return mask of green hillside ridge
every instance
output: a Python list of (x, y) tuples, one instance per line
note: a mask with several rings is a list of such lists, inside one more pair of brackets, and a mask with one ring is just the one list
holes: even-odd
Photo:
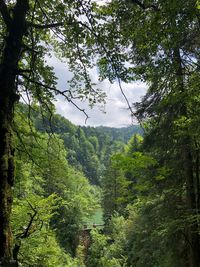
[(102, 126), (98, 127), (84, 126), (77, 126), (70, 122), (69, 120), (58, 114), (54, 115), (50, 121), (47, 119), (42, 118), (37, 114), (35, 117), (35, 121), (36, 129), (42, 132), (52, 132), (58, 134), (64, 141), (65, 148), (67, 149), (67, 159), (70, 165), (75, 167), (84, 172), (92, 184), (97, 184), (98, 186), (109, 161), (109, 159), (112, 154), (122, 150), (124, 146), (128, 141), (133, 134), (142, 134), (143, 132), (139, 125), (133, 125), (128, 127), (118, 128), (114, 128)]

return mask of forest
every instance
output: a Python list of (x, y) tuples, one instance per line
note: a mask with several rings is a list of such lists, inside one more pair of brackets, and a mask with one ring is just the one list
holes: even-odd
[[(0, 267), (194, 267), (200, 267), (200, 66), (200, 2), (196, 0), (60, 0), (0, 0)], [(118, 84), (118, 89), (130, 115), (138, 123), (122, 128), (82, 126), (76, 125), (57, 113), (55, 101), (61, 98), (74, 107), (88, 119), (87, 111), (79, 105), (80, 101), (87, 103), (90, 108), (106, 106), (106, 89), (98, 84), (105, 81)], [(139, 102), (128, 98), (124, 89), (123, 84), (133, 85), (137, 82), (143, 83), (148, 90)], [(51, 58), (57, 58), (70, 73), (70, 79), (66, 78), (64, 89), (59, 87), (59, 80), (54, 67), (49, 63)], [(93, 77), (94, 70), (98, 77), (99, 83), (95, 83)]]

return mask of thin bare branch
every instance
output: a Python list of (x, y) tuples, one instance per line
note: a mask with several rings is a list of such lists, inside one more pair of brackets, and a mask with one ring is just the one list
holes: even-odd
[(42, 87), (46, 89), (54, 92), (55, 94), (63, 96), (66, 100), (74, 106), (80, 111), (83, 113), (84, 113), (85, 117), (86, 117), (85, 122), (86, 124), (86, 122), (89, 117), (85, 110), (86, 109), (82, 109), (72, 100), (74, 99), (68, 98), (70, 97), (66, 95), (66, 91), (67, 92), (71, 93), (70, 92), (69, 90), (61, 91), (58, 89), (54, 87), (49, 86), (40, 82), (34, 80), (30, 78), (23, 74), (20, 75), (30, 82), (37, 85)]
[(120, 90), (128, 106), (128, 108), (130, 111), (132, 118), (134, 115), (134, 114), (133, 110), (125, 93), (122, 87), (120, 76), (118, 73), (116, 65), (103, 43), (99, 35), (95, 31), (93, 27), (93, 25), (90, 17), (87, 14), (87, 18), (90, 24), (91, 28), (86, 24), (80, 21), (79, 23), (84, 27), (86, 27), (95, 37), (109, 60), (112, 69), (117, 79)]
[(57, 27), (63, 26), (63, 23), (61, 22), (57, 23), (54, 23), (42, 25), (40, 24), (28, 23), (28, 26), (33, 27), (37, 29), (49, 29)]

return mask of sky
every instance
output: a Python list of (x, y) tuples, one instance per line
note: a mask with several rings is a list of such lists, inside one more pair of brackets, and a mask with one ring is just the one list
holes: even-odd
[[(132, 120), (131, 116), (130, 111), (126, 102), (120, 90), (118, 83), (116, 82), (112, 84), (107, 80), (100, 83), (98, 80), (97, 72), (94, 69), (91, 74), (93, 81), (97, 83), (99, 88), (103, 88), (107, 95), (106, 99), (106, 103), (104, 107), (95, 106), (92, 110), (88, 105), (87, 101), (82, 102), (77, 100), (76, 103), (81, 109), (85, 109), (86, 112), (89, 117), (86, 122), (86, 117), (84, 113), (79, 110), (60, 96), (55, 100), (56, 111), (76, 125), (95, 126), (122, 127), (130, 126), (132, 124), (137, 124), (137, 120)], [(62, 63), (54, 57), (53, 57), (48, 60), (50, 65), (54, 66), (54, 70), (58, 79), (58, 90), (65, 90), (67, 85), (67, 81), (73, 76), (68, 70), (66, 64)], [(122, 87), (125, 94), (130, 104), (140, 101), (141, 97), (145, 94), (147, 88), (145, 84), (140, 82), (135, 83), (130, 83), (128, 84), (122, 83)]]

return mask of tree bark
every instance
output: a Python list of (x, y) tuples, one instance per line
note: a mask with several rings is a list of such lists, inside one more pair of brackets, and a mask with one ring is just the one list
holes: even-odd
[[(185, 134), (182, 138), (182, 148), (183, 164), (185, 173), (186, 183), (186, 191), (187, 205), (189, 216), (195, 216), (199, 213), (197, 204), (197, 200), (200, 196), (198, 195), (199, 191), (195, 190), (195, 186), (197, 186), (194, 175), (195, 167), (193, 161), (192, 141), (189, 133), (183, 133)], [(188, 233), (188, 239), (190, 244), (189, 249), (189, 267), (200, 267), (200, 249), (199, 228), (198, 221), (197, 219), (189, 226)], [(184, 82), (184, 75), (181, 58), (180, 49), (176, 48), (174, 51), (174, 59), (176, 70), (178, 88), (180, 92), (184, 93), (185, 89)], [(183, 102), (181, 106), (179, 111), (181, 116), (187, 116), (187, 104)]]
[(0, 69), (0, 260), (4, 266), (8, 266), (8, 262), (12, 259), (12, 236), (10, 226), (10, 218), (12, 203), (12, 187), (14, 183), (14, 151), (12, 129), (14, 105), (18, 98), (16, 91), (16, 85), (15, 83), (18, 65), (20, 59), (22, 48), (22, 41), (23, 37), (26, 32), (26, 23), (25, 18), (29, 9), (28, 0), (18, 0), (13, 10), (13, 16), (9, 25), (7, 25), (7, 33)]
[[(185, 156), (185, 162), (184, 162), (186, 174), (186, 182), (187, 198), (187, 202), (189, 211), (189, 215), (195, 216), (198, 215), (198, 211), (196, 205), (196, 200), (197, 198), (195, 190), (195, 183), (193, 165), (193, 160), (192, 155), (188, 148), (187, 147), (184, 154)], [(199, 267), (200, 265), (200, 249), (198, 220), (196, 219), (193, 223), (191, 226), (190, 224), (188, 238), (190, 242), (190, 249), (189, 253), (190, 257), (189, 259), (191, 267)]]

